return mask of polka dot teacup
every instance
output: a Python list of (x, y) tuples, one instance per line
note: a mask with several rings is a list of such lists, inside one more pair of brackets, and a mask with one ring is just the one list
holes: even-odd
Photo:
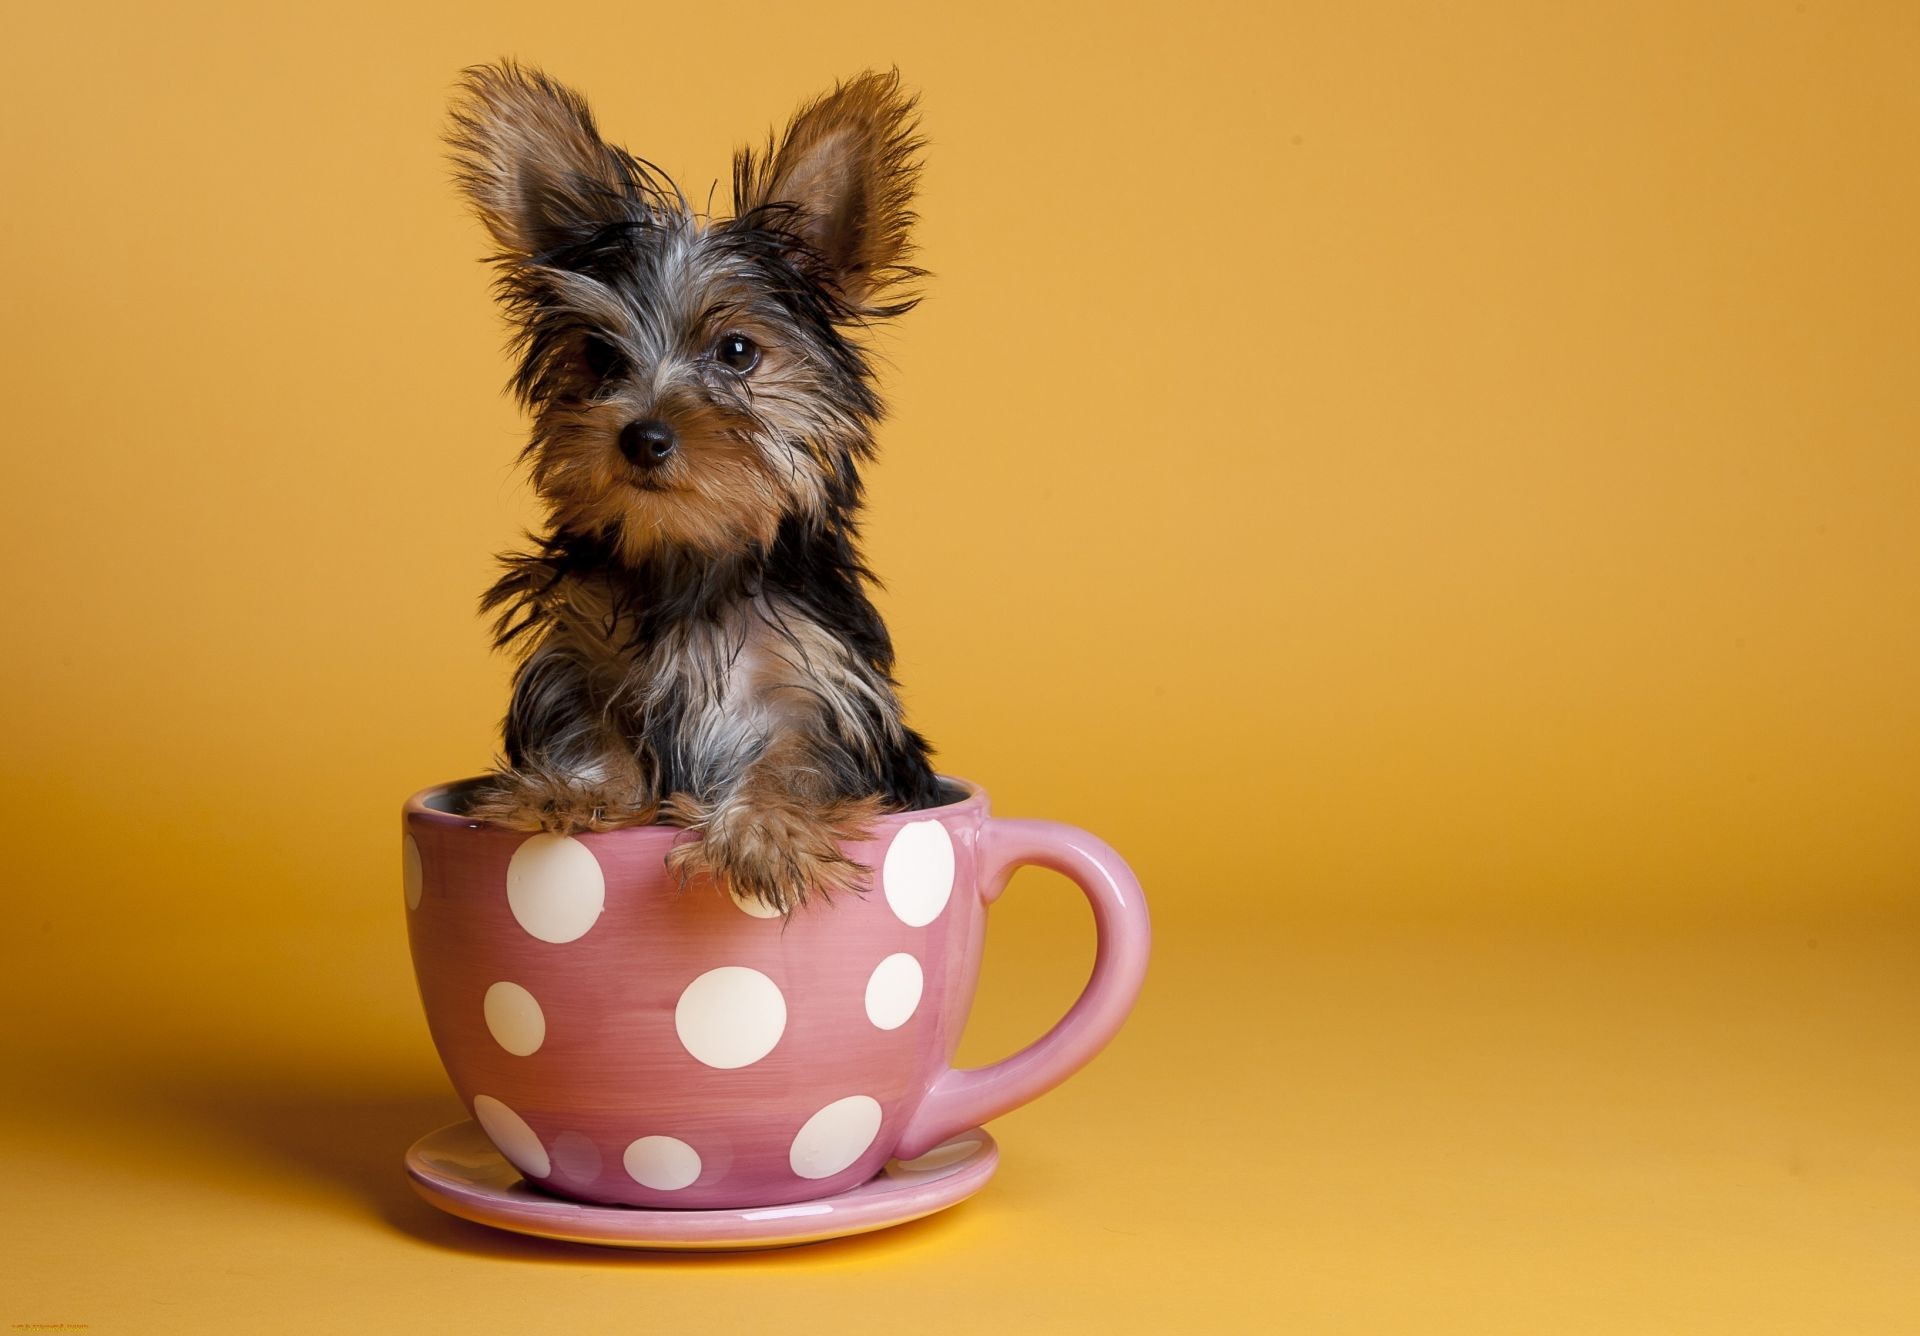
[[(868, 893), (801, 910), (786, 921), (701, 883), (677, 890), (663, 857), (687, 832), (660, 826), (569, 836), (505, 831), (461, 816), (458, 784), (424, 791), (405, 805), (404, 884), (413, 961), (432, 1037), (455, 1087), (495, 1147), (530, 1180), (557, 1194), (598, 1202), (665, 1207), (775, 1206), (838, 1193), (871, 1178), (890, 1157), (913, 1157), (1046, 1091), (1086, 1063), (1117, 1031), (1141, 986), (1149, 946), (1148, 918), (1137, 880), (1103, 842), (1063, 824), (989, 817), (985, 792), (952, 780), (955, 802), (884, 818), (846, 854), (874, 870)], [(1020, 864), (1050, 866), (1077, 881), (1093, 905), (1099, 952), (1086, 991), (1049, 1034), (1006, 1061), (974, 1071), (950, 1068), (978, 979), (988, 906)]]

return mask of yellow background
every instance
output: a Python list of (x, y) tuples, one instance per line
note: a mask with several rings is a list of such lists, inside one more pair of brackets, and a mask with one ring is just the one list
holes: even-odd
[[(1467, 5), (579, 4), (16, 5), (0, 102), (4, 487), (5, 1095), (0, 1097), (0, 1320), (126, 1332), (468, 1330), (1560, 1332), (1898, 1332), (1920, 1327), (1920, 818), (1920, 186), (1920, 12), (1906, 4)], [(912, 717), (1003, 812), (1083, 823), (1135, 861), (1158, 917), (1157, 962), (1134, 1022), (1106, 1056), (1054, 1095), (998, 1123), (1004, 1169), (970, 1205), (883, 1236), (758, 1257), (659, 1259), (530, 1242), (442, 1217), (408, 1192), (398, 1160), (411, 1138), (460, 1114), (426, 1040), (405, 958), (394, 830), (405, 793), (485, 764), (507, 681), (472, 608), (498, 551), (532, 520), (478, 229), (452, 193), (436, 138), (456, 70), (511, 53), (586, 91), (608, 131), (703, 196), (731, 150), (839, 76), (895, 62), (923, 96), (929, 151), (920, 233), (931, 296), (885, 343), (893, 404), (868, 527)], [(1089, 959), (1085, 910), (1058, 879), (1026, 873), (999, 910), (968, 1059), (1006, 1053), (1065, 1007)]]

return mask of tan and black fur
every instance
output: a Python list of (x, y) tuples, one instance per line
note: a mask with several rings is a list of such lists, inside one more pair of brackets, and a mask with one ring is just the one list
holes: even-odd
[(699, 833), (673, 855), (683, 876), (709, 875), (780, 910), (860, 884), (836, 845), (880, 812), (929, 805), (940, 797), (924, 740), (903, 722), (887, 631), (866, 593), (872, 577), (858, 554), (859, 463), (871, 457), (882, 408), (862, 336), (874, 323), (909, 310), (911, 199), (918, 172), (913, 102), (892, 74), (864, 74), (803, 107), (782, 136), (735, 155), (732, 216), (704, 217), (657, 171), (602, 139), (582, 98), (539, 73), (506, 62), (466, 72), (449, 136), (458, 180), (496, 242), (497, 292), (516, 329), (514, 389), (534, 417), (527, 458), (550, 522), (488, 592), (482, 606), (498, 613), (498, 642), (522, 653), (504, 729), (505, 760), (476, 797), (475, 815), (518, 828), (572, 831), (667, 819)]

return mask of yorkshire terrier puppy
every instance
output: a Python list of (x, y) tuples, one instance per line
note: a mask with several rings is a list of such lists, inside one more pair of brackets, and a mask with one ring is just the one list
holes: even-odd
[(941, 799), (925, 740), (903, 722), (889, 635), (871, 600), (857, 538), (861, 477), (883, 409), (863, 335), (913, 306), (909, 210), (919, 170), (914, 102), (892, 74), (866, 73), (805, 105), (782, 134), (733, 157), (731, 217), (707, 217), (654, 167), (602, 139), (582, 97), (536, 71), (505, 62), (465, 72), (448, 136), (458, 182), (496, 243), (497, 293), (515, 330), (513, 389), (533, 418), (526, 458), (548, 521), (482, 599), (497, 616), (495, 644), (522, 652), (504, 726), (505, 760), (474, 797), (473, 816), (515, 828), (574, 832), (661, 820), (696, 832), (669, 859), (683, 880), (703, 874), (780, 911), (859, 886), (863, 873), (837, 847), (881, 812), (933, 805)]

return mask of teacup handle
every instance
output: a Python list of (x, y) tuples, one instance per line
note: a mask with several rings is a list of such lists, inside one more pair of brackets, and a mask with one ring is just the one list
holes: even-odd
[(1112, 848), (1083, 830), (1051, 821), (989, 817), (981, 827), (976, 852), (980, 893), (986, 903), (999, 898), (1016, 868), (1030, 864), (1059, 871), (1075, 882), (1090, 901), (1096, 929), (1096, 955), (1089, 982), (1068, 1012), (1045, 1035), (1007, 1059), (981, 1069), (948, 1069), (935, 1082), (905, 1130), (895, 1153), (901, 1158), (917, 1157), (958, 1133), (983, 1124), (1047, 1092), (1085, 1065), (1112, 1039), (1132, 1007), (1144, 980), (1151, 936), (1148, 914), (1138, 879)]

